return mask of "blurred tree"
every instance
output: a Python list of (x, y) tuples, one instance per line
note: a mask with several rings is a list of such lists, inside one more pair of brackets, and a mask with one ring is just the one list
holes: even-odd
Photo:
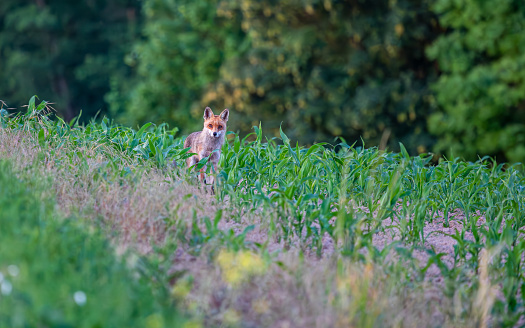
[(462, 155), (469, 159), (476, 159), (476, 155), (496, 155), (498, 160), (525, 161), (525, 2), (521, 0), (500, 0), (497, 4), (486, 1), (470, 0), (439, 0), (433, 6), (434, 11), (440, 15), (440, 24), (448, 30), (428, 48), (428, 57), (436, 59), (442, 74), (434, 87), (442, 111), (433, 114), (429, 120), (429, 130), (440, 137), (436, 147), (438, 151), (451, 151), (454, 156)]
[(109, 90), (110, 80), (124, 80), (130, 73), (129, 67), (124, 64), (123, 59), (137, 34), (140, 4), (138, 0), (94, 0), (73, 2), (65, 0), (36, 0), (32, 1), (2, 0), (0, 4), (0, 68), (2, 75), (0, 82), (0, 99), (4, 100), (11, 106), (19, 106), (26, 103), (31, 94), (36, 94), (41, 98), (55, 103), (55, 108), (68, 119), (77, 115), (82, 108), (86, 118), (105, 108), (103, 96)]
[[(200, 104), (204, 88), (220, 78), (219, 69), (226, 58), (234, 56), (247, 46), (244, 34), (241, 30), (239, 21), (219, 17), (216, 13), (217, 1), (165, 0), (145, 0), (142, 8), (145, 19), (143, 32), (144, 40), (138, 42), (131, 53), (127, 57), (127, 63), (136, 69), (138, 78), (125, 85), (115, 85), (107, 98), (111, 105), (111, 112), (120, 116), (120, 121), (127, 124), (145, 123), (149, 121), (174, 123), (187, 132), (202, 125), (202, 117), (204, 109)], [(194, 116), (189, 116), (192, 108)]]
[(243, 129), (256, 123), (261, 117), (265, 118), (266, 126), (275, 129), (283, 120), (289, 135), (307, 143), (330, 139), (340, 135), (352, 142), (362, 137), (368, 145), (384, 144), (396, 148), (400, 140), (413, 151), (425, 151), (432, 142), (425, 130), (426, 114), (431, 106), (432, 99), (426, 83), (431, 77), (429, 65), (424, 55), (424, 46), (434, 38), (433, 24), (437, 23), (428, 9), (428, 2), (407, 0), (378, 2), (314, 0), (260, 1), (222, 1), (217, 14), (224, 16), (242, 15), (242, 29), (250, 36), (252, 46), (240, 60), (225, 62), (219, 83), (208, 90), (205, 102), (217, 101), (233, 107), (245, 116)]
[(331, 139), (335, 136), (343, 136), (349, 141), (357, 140), (362, 136), (368, 145), (384, 143), (396, 147), (398, 141), (402, 141), (413, 151), (426, 151), (433, 141), (426, 131), (426, 116), (434, 101), (427, 83), (432, 79), (432, 68), (424, 55), (424, 47), (434, 39), (437, 22), (428, 8), (429, 1), (402, 0), (376, 2), (315, 0), (251, 1), (220, 0), (208, 1), (145, 0), (144, 9), (146, 16), (145, 41), (136, 47), (136, 56), (130, 62), (138, 68), (140, 82), (130, 92), (126, 102), (120, 100), (112, 103), (112, 108), (130, 121), (174, 121), (187, 132), (201, 123), (202, 111), (206, 104), (218, 109), (232, 108), (232, 126), (246, 133), (261, 120), (266, 132), (277, 131), (281, 122), (290, 136), (304, 143)]

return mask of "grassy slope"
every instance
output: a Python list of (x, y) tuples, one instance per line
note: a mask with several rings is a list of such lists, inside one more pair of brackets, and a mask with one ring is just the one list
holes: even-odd
[(151, 283), (142, 276), (136, 268), (129, 269), (116, 257), (106, 239), (84, 222), (74, 217), (64, 218), (55, 212), (53, 199), (43, 196), (46, 180), (39, 176), (21, 174), (23, 181), (15, 176), (10, 163), (0, 160), (0, 221), (2, 229), (0, 235), (0, 282), (1, 286), (0, 307), (0, 327), (146, 327), (157, 321), (170, 325), (180, 324), (181, 320), (174, 309), (172, 300), (160, 289), (152, 289)]
[(352, 148), (342, 143), (339, 153), (318, 145), (308, 149), (292, 146), (283, 133), (284, 146), (262, 142), (262, 132), (258, 128), (250, 143), (235, 138), (224, 148), (217, 197), (208, 196), (184, 171), (166, 168), (172, 158), (181, 165), (185, 155), (181, 139), (175, 139), (165, 129), (146, 126), (138, 131), (109, 125), (107, 121), (82, 127), (49, 121), (39, 113), (42, 109), (30, 104), (27, 115), (2, 122), (6, 128), (0, 131), (0, 154), (14, 161), (18, 170), (48, 176), (60, 211), (86, 218), (107, 232), (118, 250), (129, 248), (147, 256), (143, 270), (163, 287), (176, 281), (171, 294), (204, 325), (249, 326), (470, 326), (477, 327), (489, 323), (499, 326), (518, 326), (524, 300), (519, 292), (523, 285), (522, 253), (525, 248), (521, 233), (524, 222), (524, 175), (515, 168), (492, 167), (485, 162), (467, 163), (457, 160), (430, 167), (427, 158)]

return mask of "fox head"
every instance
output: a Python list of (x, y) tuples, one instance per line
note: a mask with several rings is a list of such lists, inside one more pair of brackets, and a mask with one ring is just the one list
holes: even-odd
[(209, 107), (206, 107), (204, 113), (204, 130), (209, 136), (213, 137), (218, 138), (225, 135), (226, 131), (226, 124), (228, 120), (229, 116), (229, 109), (224, 109), (220, 115), (215, 115)]

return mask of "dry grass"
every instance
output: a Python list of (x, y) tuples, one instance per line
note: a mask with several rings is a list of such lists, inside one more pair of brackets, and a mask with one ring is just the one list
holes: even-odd
[[(119, 253), (129, 250), (148, 256), (157, 256), (157, 250), (174, 243), (173, 253), (160, 257), (165, 264), (166, 277), (173, 275), (173, 295), (180, 300), (180, 305), (205, 326), (280, 327), (471, 327), (488, 323), (487, 310), (490, 305), (487, 296), (492, 290), (488, 280), (486, 294), (480, 291), (479, 320), (459, 319), (463, 314), (455, 312), (455, 308), (468, 306), (443, 299), (429, 281), (411, 282), (410, 271), (395, 271), (406, 275), (393, 276), (382, 266), (354, 263), (334, 255), (319, 259), (312, 255), (301, 261), (302, 253), (296, 246), (286, 250), (272, 239), (267, 247), (273, 254), (244, 251), (238, 253), (230, 252), (218, 238), (212, 238), (196, 247), (189, 242), (192, 238), (191, 232), (194, 225), (205, 232), (204, 217), (213, 219), (220, 209), (223, 215), (218, 227), (223, 233), (232, 228), (236, 236), (250, 224), (258, 225), (245, 239), (249, 242), (267, 242), (268, 237), (265, 231), (266, 218), (274, 213), (247, 212), (233, 204), (221, 203), (194, 184), (185, 173), (172, 169), (137, 168), (137, 172), (127, 177), (104, 179), (100, 173), (113, 158), (123, 155), (101, 145), (70, 150), (67, 143), (58, 149), (41, 149), (35, 137), (27, 133), (0, 129), (0, 157), (14, 162), (19, 173), (43, 176), (49, 179), (49, 192), (55, 194), (59, 210), (68, 215), (77, 216), (91, 220), (107, 231)], [(71, 151), (80, 151), (89, 159), (86, 163), (71, 161), (65, 154)], [(255, 263), (264, 270), (250, 272)], [(235, 268), (234, 276), (228, 276), (229, 268)], [(132, 162), (124, 160), (118, 163), (119, 167)]]
[(50, 177), (50, 190), (55, 195), (59, 209), (66, 215), (79, 214), (96, 222), (102, 220), (104, 224), (117, 232), (118, 246), (122, 249), (131, 245), (142, 253), (151, 252), (151, 245), (162, 242), (167, 230), (161, 218), (176, 217), (191, 223), (194, 210), (198, 216), (213, 215), (217, 209), (214, 199), (202, 190), (181, 180), (174, 182), (173, 177), (167, 176), (155, 169), (145, 170), (134, 179), (123, 179), (116, 181), (102, 179), (94, 180), (95, 174), (111, 160), (111, 156), (104, 156), (103, 153), (120, 156), (109, 148), (104, 152), (99, 148), (76, 149), (91, 158), (87, 167), (83, 167), (80, 162), (70, 162), (65, 153), (69, 150), (66, 145), (57, 152), (46, 151), (41, 149), (31, 135), (23, 132), (12, 132), (0, 129), (0, 156), (12, 160), (20, 170), (30, 170), (31, 174)]

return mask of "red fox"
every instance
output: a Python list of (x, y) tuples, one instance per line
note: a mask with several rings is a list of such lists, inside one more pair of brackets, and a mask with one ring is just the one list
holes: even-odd
[[(210, 156), (208, 161), (212, 166), (214, 171), (216, 171), (218, 162), (219, 161), (221, 148), (224, 142), (229, 114), (229, 109), (224, 109), (220, 115), (215, 115), (209, 107), (206, 107), (204, 113), (204, 127), (202, 131), (191, 133), (186, 139), (184, 143), (184, 148), (191, 147), (189, 152), (197, 154), (188, 158), (186, 161), (188, 168), (196, 165), (202, 158)], [(206, 176), (205, 174), (207, 167), (205, 166), (198, 171), (200, 171), (199, 180), (205, 183), (213, 183), (213, 181), (206, 181)]]

